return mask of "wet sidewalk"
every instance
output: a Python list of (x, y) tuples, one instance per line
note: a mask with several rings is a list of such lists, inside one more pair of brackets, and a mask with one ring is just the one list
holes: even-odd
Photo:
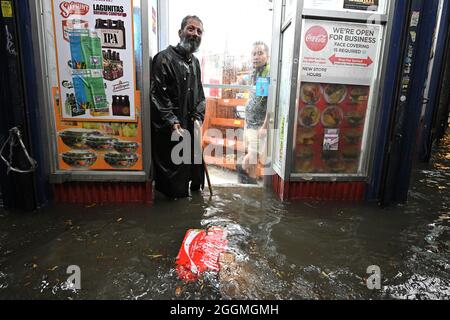
[[(271, 193), (257, 188), (217, 187), (213, 198), (196, 194), (192, 198), (170, 202), (157, 195), (154, 207), (132, 206), (105, 206), (94, 204), (87, 206), (60, 206), (43, 210), (37, 213), (17, 213), (0, 211), (0, 299), (271, 299), (450, 299), (450, 138), (436, 151), (432, 164), (418, 166), (415, 170), (409, 204), (382, 210), (374, 204), (332, 203), (328, 202), (282, 203)], [(178, 279), (175, 269), (175, 260), (186, 231), (193, 228), (206, 228), (210, 226), (225, 226), (229, 232), (230, 249), (238, 258), (238, 262), (226, 277), (207, 274), (197, 282), (186, 285)], [(367, 266), (380, 266), (383, 286), (381, 290), (369, 290), (366, 284)], [(81, 290), (73, 290), (65, 284), (68, 277), (66, 270), (72, 264), (81, 268)]]

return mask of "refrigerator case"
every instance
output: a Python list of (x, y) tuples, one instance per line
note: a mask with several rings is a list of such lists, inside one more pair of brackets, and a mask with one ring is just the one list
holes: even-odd
[(341, 22), (330, 20), (304, 19), (302, 24), (299, 81), (295, 114), (292, 171), (293, 175), (304, 175), (337, 177), (367, 176), (368, 159), (365, 154), (369, 147), (373, 135), (369, 135), (371, 119), (374, 115), (373, 106), (379, 63), (381, 57), (383, 25), (348, 22)]

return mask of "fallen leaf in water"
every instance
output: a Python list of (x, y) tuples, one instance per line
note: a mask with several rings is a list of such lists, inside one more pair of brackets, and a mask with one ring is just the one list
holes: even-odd
[(183, 291), (181, 287), (178, 287), (177, 289), (176, 287), (175, 294), (177, 297), (181, 295), (182, 291)]
[(95, 203), (87, 206), (85, 207), (87, 208), (91, 208), (96, 206), (98, 204)]
[(67, 220), (63, 222), (65, 223), (64, 224), (67, 226), (73, 226), (73, 224), (72, 220)]
[(117, 219), (118, 224), (119, 223), (123, 221), (123, 218), (118, 218), (120, 219)]
[(163, 255), (148, 255), (146, 256), (154, 259), (163, 257)]
[(54, 266), (54, 267), (50, 269), (46, 269), (49, 271), (54, 271), (59, 268), (57, 267), (59, 266)]
[(31, 283), (32, 282), (26, 282), (28, 283), (24, 284), (25, 287), (29, 286)]
[(328, 278), (330, 276), (324, 272), (322, 272), (322, 275)]

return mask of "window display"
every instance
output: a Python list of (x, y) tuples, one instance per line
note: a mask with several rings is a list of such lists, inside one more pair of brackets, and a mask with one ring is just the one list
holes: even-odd
[(297, 173), (311, 173), (358, 174), (362, 144), (370, 90), (370, 86), (364, 86), (318, 83), (302, 83), (300, 90), (300, 100), (298, 114), (295, 166)]
[(54, 122), (57, 141), (55, 151), (58, 159), (57, 168), (62, 171), (142, 171), (144, 162), (143, 156), (142, 121), (140, 104), (139, 77), (136, 73), (139, 69), (141, 47), (139, 46), (140, 24), (139, 11), (135, 10), (135, 5), (141, 6), (139, 0), (116, 0), (112, 6), (101, 0), (86, 1), (46, 0), (45, 5), (48, 19), (45, 20), (48, 39), (49, 63), (54, 111)]

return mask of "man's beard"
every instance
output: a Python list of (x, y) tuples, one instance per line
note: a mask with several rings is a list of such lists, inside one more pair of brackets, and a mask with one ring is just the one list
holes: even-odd
[(181, 40), (180, 45), (184, 48), (190, 53), (194, 53), (198, 51), (199, 48), (201, 43), (201, 39), (197, 38), (198, 39), (193, 38), (183, 37)]

